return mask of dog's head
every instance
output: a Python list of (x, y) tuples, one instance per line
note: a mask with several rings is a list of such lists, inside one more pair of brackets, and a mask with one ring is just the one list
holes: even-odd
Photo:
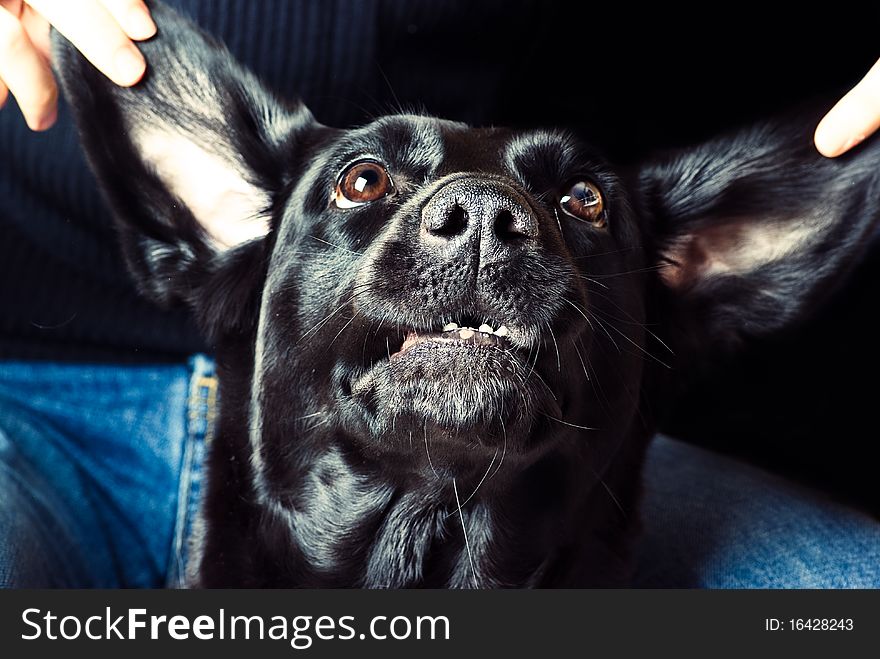
[(394, 115), (348, 131), (321, 126), (302, 104), (281, 102), (188, 23), (156, 5), (160, 35), (143, 47), (151, 67), (143, 83), (132, 89), (115, 88), (62, 41), (55, 57), (89, 157), (120, 223), (126, 257), (143, 291), (160, 303), (186, 302), (218, 345), (247, 346), (248, 367), (234, 369), (248, 395), (236, 404), (266, 483), (281, 483), (319, 447), (309, 437), (333, 437), (361, 455), (396, 467), (401, 476), (430, 469), (480, 473), (503, 457), (508, 471), (561, 448), (566, 455), (590, 456), (585, 479), (598, 478), (636, 426), (645, 435), (644, 372), (667, 367), (674, 357), (660, 338), (688, 316), (690, 336), (704, 343), (729, 343), (739, 335), (775, 330), (795, 318), (825, 290), (869, 228), (866, 222), (841, 223), (855, 202), (840, 177), (866, 174), (814, 156), (804, 127), (756, 129), (622, 174), (566, 131), (477, 128), (420, 116)]
[[(586, 272), (598, 277), (641, 267), (636, 230), (618, 179), (596, 158), (565, 134), (477, 129), (425, 117), (393, 115), (354, 131), (313, 130), (322, 137), (294, 189), (276, 233), (257, 336), (263, 355), (290, 355), (260, 364), (276, 401), (298, 388), (309, 413), (333, 418), (342, 432), (359, 441), (367, 452), (426, 463), (426, 438), (437, 468), (465, 463), (486, 464), (486, 457), (506, 450), (509, 459), (544, 449), (535, 430), (564, 417), (578, 426), (598, 421), (570, 403), (588, 399), (590, 387), (584, 371), (592, 340), (591, 315), (620, 313), (639, 324), (642, 318), (638, 289), (591, 299)], [(582, 260), (600, 251), (616, 255), (589, 269)], [(611, 226), (611, 207), (621, 208)], [(290, 318), (281, 325), (269, 319)]]

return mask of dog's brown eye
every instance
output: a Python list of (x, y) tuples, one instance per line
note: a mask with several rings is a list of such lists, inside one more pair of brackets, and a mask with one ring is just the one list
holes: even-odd
[(588, 222), (599, 228), (604, 227), (607, 221), (603, 195), (596, 185), (588, 181), (577, 181), (571, 185), (559, 201), (560, 206), (565, 213), (577, 219)]
[(369, 161), (363, 161), (352, 165), (344, 171), (338, 182), (335, 192), (334, 200), (338, 208), (351, 208), (375, 201), (389, 195), (393, 190), (393, 184), (385, 168), (377, 162)]

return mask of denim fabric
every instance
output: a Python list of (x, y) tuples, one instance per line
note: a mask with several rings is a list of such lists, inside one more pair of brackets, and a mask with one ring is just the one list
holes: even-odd
[[(197, 355), (188, 364), (147, 367), (62, 365), (39, 363), (0, 363), (0, 587), (153, 587), (181, 585), (188, 537), (200, 493), (204, 452), (210, 437), (217, 393), (212, 361)], [(754, 467), (659, 436), (649, 451), (637, 587), (880, 587), (880, 522)]]
[(640, 546), (637, 585), (643, 587), (764, 588), (880, 588), (880, 520), (840, 504), (823, 495), (788, 482), (753, 466), (661, 436), (655, 439), (648, 456), (643, 514), (645, 532)]
[(0, 587), (156, 587), (180, 584), (188, 534), (198, 497), (202, 458), (217, 395), (212, 361), (197, 355), (188, 364), (144, 367), (25, 363), (0, 363)]

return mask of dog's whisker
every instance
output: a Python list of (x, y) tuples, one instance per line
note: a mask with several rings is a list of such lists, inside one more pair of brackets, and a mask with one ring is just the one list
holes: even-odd
[(607, 290), (609, 286), (603, 283), (598, 281), (594, 278), (583, 275), (577, 275), (579, 278), (594, 284), (603, 288)]
[(355, 295), (352, 295), (350, 298), (341, 304), (332, 312), (326, 316), (303, 335), (299, 339), (296, 344), (297, 345), (312, 334), (318, 331), (331, 319), (355, 299)]
[(428, 463), (430, 467), (436, 478), (440, 478), (439, 474), (435, 468), (432, 460), (430, 454), (428, 441), (427, 424), (427, 420), (425, 420), (424, 429), (424, 441)]
[(590, 377), (587, 371), (587, 368), (583, 358), (574, 340), (570, 341), (581, 364), (586, 381), (590, 383)]
[(658, 265), (650, 266), (621, 272), (590, 275), (596, 279), (608, 279), (642, 273), (653, 272), (669, 267), (665, 264), (660, 264)]
[[(316, 324), (308, 331), (302, 335), (295, 345), (299, 345), (304, 340), (313, 334), (317, 334), (329, 321), (358, 297), (361, 292), (359, 288), (367, 286), (366, 283), (361, 285), (352, 287), (353, 294), (338, 307)], [(345, 326), (339, 332), (331, 343), (336, 340), (341, 332), (349, 325), (360, 312), (356, 312), (348, 321)]]
[(594, 290), (593, 294), (598, 295), (613, 305), (629, 318), (622, 318), (596, 305), (591, 305), (591, 311), (596, 314), (600, 314), (610, 322), (616, 322), (627, 325), (642, 328), (648, 330), (647, 324), (635, 319), (623, 309), (616, 305), (610, 297)]
[(330, 242), (312, 235), (307, 236), (319, 242), (327, 245), (343, 252), (358, 256), (362, 256), (365, 255), (361, 252), (355, 251)]
[(562, 300), (571, 306), (583, 317), (590, 327), (590, 328), (594, 330), (593, 324), (588, 316), (584, 312), (580, 307), (571, 301), (564, 297), (563, 296)]
[(637, 246), (629, 247), (620, 249), (597, 253), (588, 254), (583, 256), (573, 257), (572, 260), (576, 261), (589, 259), (621, 254), (630, 251), (643, 249), (640, 245)]
[(598, 474), (592, 466), (587, 462), (586, 464), (597, 480), (598, 483), (602, 486), (613, 502), (625, 518), (628, 517), (627, 513), (616, 496), (600, 474)]
[(599, 326), (611, 342), (619, 354), (622, 352), (620, 347), (616, 340), (612, 337), (607, 328), (605, 323), (597, 316), (591, 311), (587, 311), (587, 313)]
[[(524, 370), (523, 365), (515, 361), (511, 364), (513, 368), (512, 373), (519, 378), (524, 387), (533, 375), (538, 381), (547, 391), (554, 400), (557, 399), (555, 394), (540, 374), (534, 368), (534, 364), (532, 365), (532, 369), (522, 377), (518, 372)], [(525, 400), (523, 400), (523, 401), (525, 405)]]
[(620, 347), (607, 330), (601, 320), (591, 312), (580, 308), (581, 307), (568, 299), (563, 297), (562, 299), (579, 313), (586, 321), (591, 328), (595, 331), (595, 327), (591, 321), (591, 317), (596, 320), (597, 323), (618, 351), (620, 353)]
[(554, 209), (554, 214), (557, 225), (560, 232), (560, 235), (564, 237), (564, 233), (562, 225), (560, 219), (558, 209), (554, 206), (553, 211)]
[(609, 327), (616, 332), (643, 354), (666, 368), (672, 370), (672, 366), (659, 359), (647, 350), (641, 346), (640, 346), (627, 335), (612, 324), (609, 323)]
[[(340, 105), (347, 106), (357, 111), (370, 121), (373, 121), (379, 118), (380, 114), (363, 104), (355, 101), (348, 97), (331, 94), (328, 94), (323, 97), (328, 101), (333, 102), (334, 105)], [(365, 93), (365, 97), (377, 106), (381, 105), (376, 98), (369, 94)]]
[[(636, 394), (632, 391), (627, 383), (626, 379), (620, 371), (614, 370), (620, 382), (633, 404), (635, 410), (646, 429), (650, 425), (644, 415), (641, 408), (638, 404), (638, 400)], [(593, 390), (599, 397), (599, 402), (607, 412), (612, 408), (597, 377), (593, 385)], [(634, 356), (641, 359), (643, 356), (628, 350), (624, 350), (621, 354), (626, 354)], [(587, 367), (591, 372), (595, 373), (595, 369), (590, 366), (589, 360), (587, 360)], [(605, 353), (601, 343), (597, 343), (600, 349)], [(581, 352), (575, 347), (579, 356)], [(588, 380), (594, 379), (588, 376)], [(584, 348), (582, 342), (580, 347)]]
[(528, 380), (535, 371), (536, 366), (541, 346), (540, 342), (538, 342), (535, 347), (535, 352), (534, 357), (531, 363), (530, 369), (525, 379)]
[(561, 366), (560, 355), (557, 341), (555, 335), (551, 326), (549, 322), (545, 321), (547, 327), (553, 342), (556, 354), (557, 367), (557, 371), (561, 372)]
[[(595, 308), (591, 310), (593, 314), (601, 314), (609, 319), (609, 322), (613, 321), (622, 323), (633, 326), (639, 327), (642, 329), (672, 355), (675, 356), (675, 351), (662, 339), (645, 324), (634, 320), (629, 321), (612, 316), (608, 313)], [(620, 309), (625, 313), (625, 310)]]
[[(523, 387), (516, 389), (522, 403), (522, 405), (518, 411), (521, 419), (526, 411), (531, 407), (525, 396), (524, 389), (526, 385), (526, 378), (519, 374), (516, 370), (522, 370), (522, 366), (514, 363), (515, 367), (511, 374), (518, 379), (518, 380)], [(502, 412), (500, 420), (503, 428), (503, 398), (502, 401)], [(553, 392), (547, 387), (549, 393), (553, 396)]]
[(362, 361), (364, 369), (368, 368), (369, 364), (367, 363), (366, 350), (367, 342), (375, 324), (375, 321), (372, 321), (369, 328), (364, 333), (364, 338), (362, 344)]
[[(459, 509), (465, 505), (475, 496), (487, 477), (494, 464), (495, 461), (498, 456), (498, 449), (496, 449), (491, 461), (485, 472), (475, 488), (471, 494), (460, 504)], [(447, 518), (455, 513), (451, 513), (445, 517)]]
[(478, 582), (477, 575), (470, 546), (465, 522), (459, 497), (456, 480), (457, 479), (453, 478), (453, 488), (456, 501), (457, 509), (461, 523), (468, 559), (470, 566), (474, 583), (474, 587), (478, 587)]
[(325, 419), (313, 424), (305, 429), (305, 431), (310, 431), (315, 429), (323, 425), (327, 425), (332, 420), (328, 419)]
[(399, 114), (405, 113), (405, 109), (394, 89), (382, 66), (377, 63), (377, 68), (387, 86), (395, 105), (392, 108), (392, 113)]
[[(312, 250), (302, 249), (295, 249), (289, 248), (285, 250), (285, 255), (290, 255), (305, 256), (313, 258), (321, 258), (329, 261), (328, 251), (317, 249)], [(347, 267), (348, 263), (344, 264), (339, 264), (343, 267)], [(343, 247), (338, 249), (344, 249)]]
[(329, 346), (332, 346), (335, 342), (341, 335), (351, 324), (355, 320), (359, 314), (357, 311), (343, 326), (330, 342)]
[(585, 426), (577, 424), (572, 423), (545, 413), (542, 413), (543, 416), (564, 425), (578, 429), (592, 431), (598, 430), (598, 428)]
[[(594, 369), (588, 355), (586, 359), (586, 365), (587, 369), (590, 374), (588, 380), (591, 384), (594, 392), (598, 397), (600, 403), (606, 412), (611, 413), (612, 407), (598, 376), (595, 367)], [(578, 338), (583, 354), (588, 354), (582, 340)], [(602, 344), (597, 343), (603, 351)]]
[(506, 456), (508, 440), (507, 435), (506, 427), (504, 423), (503, 416), (503, 409), (502, 411), (502, 415), (499, 419), (502, 429), (502, 435), (503, 441), (502, 448), (501, 457), (497, 466), (495, 470), (490, 477), (490, 479), (495, 477), (499, 472)]
[(608, 312), (604, 312), (596, 308), (592, 309), (593, 313), (600, 313), (616, 321), (634, 325), (642, 328), (664, 348), (671, 354), (674, 355), (674, 351), (654, 332), (649, 328), (647, 324), (638, 321), (625, 309), (620, 306), (609, 296), (597, 291), (592, 292), (600, 296), (611, 304), (628, 318), (628, 321), (611, 316)]
[[(626, 378), (620, 371), (615, 369), (614, 371), (632, 403), (635, 410), (646, 429), (650, 425), (644, 415), (641, 408), (638, 403), (639, 402), (636, 395), (632, 390), (627, 382)], [(625, 349), (624, 353), (641, 358), (642, 356)], [(573, 346), (580, 359), (582, 355), (573, 341)], [(611, 409), (606, 398), (604, 404), (607, 409)], [(601, 343), (597, 343), (598, 346), (604, 351)], [(589, 374), (587, 376), (588, 382), (590, 379)], [(602, 392), (602, 398), (604, 398), (604, 392)], [(580, 347), (583, 347), (582, 342)], [(584, 374), (587, 374), (586, 369)], [(596, 320), (599, 320), (597, 316)]]

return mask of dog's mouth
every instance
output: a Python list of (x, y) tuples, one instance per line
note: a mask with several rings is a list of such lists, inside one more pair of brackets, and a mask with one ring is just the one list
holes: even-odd
[(505, 351), (514, 348), (510, 338), (511, 333), (507, 326), (503, 324), (492, 325), (487, 322), (482, 323), (475, 327), (476, 323), (466, 323), (448, 322), (437, 331), (425, 331), (411, 330), (407, 332), (398, 351), (388, 355), (391, 361), (404, 358), (413, 351), (440, 347), (470, 350), (499, 349)]
[(436, 321), (398, 329), (385, 324), (386, 331), (373, 334), (374, 358), (369, 360), (369, 351), (355, 356), (364, 359), (364, 368), (353, 372), (349, 387), (342, 387), (343, 395), (361, 403), (372, 418), (382, 422), (380, 435), (405, 427), (403, 418), (411, 418), (420, 432), (425, 432), (426, 424), (434, 424), (452, 432), (467, 428), (471, 440), (489, 444), (494, 440), (503, 441), (501, 427), (493, 438), (494, 425), (507, 423), (509, 414), (514, 410), (517, 418), (528, 418), (535, 396), (533, 389), (547, 388), (534, 372), (539, 337), (537, 330), (520, 323), (497, 320), (479, 313), (462, 313), (454, 320), (441, 316)]

